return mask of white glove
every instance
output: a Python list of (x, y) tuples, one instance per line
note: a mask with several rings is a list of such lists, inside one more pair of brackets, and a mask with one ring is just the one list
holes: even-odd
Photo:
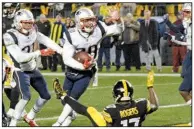
[(171, 35), (171, 41), (174, 42), (175, 38), (175, 36), (173, 35)]

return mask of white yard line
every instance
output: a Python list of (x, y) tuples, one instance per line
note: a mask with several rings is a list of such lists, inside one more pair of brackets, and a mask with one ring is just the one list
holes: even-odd
[[(188, 106), (188, 104), (174, 104), (170, 105), (167, 105), (159, 106), (160, 109), (167, 108), (179, 107)], [(58, 118), (60, 116), (54, 116), (54, 117), (41, 118), (37, 118), (34, 120), (38, 121), (41, 121), (54, 120)], [(17, 123), (24, 123), (24, 121), (20, 121)], [(79, 117), (83, 115), (78, 115), (78, 117)]]
[[(116, 76), (114, 77), (123, 76), (121, 77), (126, 76), (143, 76), (143, 77), (148, 75), (145, 73), (98, 73), (98, 76), (106, 77), (104, 76), (108, 77), (112, 77)], [(172, 77), (180, 77), (180, 74), (172, 74), (174, 73), (170, 74), (166, 73), (162, 73), (160, 74), (156, 73), (153, 75), (157, 76)], [(65, 76), (65, 73), (42, 73), (42, 75), (47, 76), (55, 76), (53, 75), (58, 76)]]
[[(86, 89), (88, 90), (92, 90), (105, 89), (110, 89), (113, 87), (111, 86), (96, 86), (94, 87), (90, 87)], [(153, 84), (156, 86), (167, 86), (174, 85), (178, 85), (181, 83), (164, 83), (162, 84)], [(145, 85), (133, 85), (133, 87), (145, 86), (146, 87)], [(50, 91), (51, 94), (55, 94), (54, 93), (53, 89), (52, 91)]]

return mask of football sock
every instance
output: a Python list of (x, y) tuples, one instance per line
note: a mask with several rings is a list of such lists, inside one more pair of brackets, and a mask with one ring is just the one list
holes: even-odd
[(28, 100), (21, 99), (18, 103), (15, 108), (15, 111), (13, 113), (13, 117), (10, 123), (10, 126), (16, 126), (17, 122), (17, 119), (18, 121), (21, 117), (21, 115), (25, 107), (28, 102)]
[(8, 116), (11, 117), (13, 116), (14, 110), (15, 109), (9, 108), (8, 112), (7, 113)]
[(69, 126), (70, 125), (72, 121), (72, 117), (70, 116), (68, 116), (62, 124), (61, 126)]
[(191, 105), (192, 100), (191, 99), (186, 102), (186, 103), (190, 105)]
[(71, 115), (68, 116), (62, 124), (62, 126), (71, 126), (69, 125), (73, 122), (72, 121), (76, 119), (77, 113), (74, 111), (72, 111)]
[(41, 99), (43, 98), (39, 97), (36, 102), (32, 109), (30, 111), (27, 116), (28, 119), (34, 119), (37, 112), (38, 113), (40, 110), (44, 105), (47, 101), (46, 99)]
[(68, 116), (73, 110), (69, 105), (70, 104), (65, 104), (65, 105), (62, 112), (57, 121), (57, 123), (61, 123), (62, 124)]
[(24, 110), (21, 115), (21, 117), (24, 117), (27, 113), (25, 109)]

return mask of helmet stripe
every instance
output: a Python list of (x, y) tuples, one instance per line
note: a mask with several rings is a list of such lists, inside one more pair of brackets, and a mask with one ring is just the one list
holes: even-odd
[(127, 84), (125, 80), (122, 80), (122, 83), (124, 88), (124, 92), (123, 96), (126, 97), (128, 97), (128, 91)]

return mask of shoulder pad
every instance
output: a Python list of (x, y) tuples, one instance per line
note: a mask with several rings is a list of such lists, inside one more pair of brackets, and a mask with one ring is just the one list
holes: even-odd
[(15, 44), (14, 41), (14, 39), (12, 37), (9, 33), (5, 33), (3, 36), (3, 38), (5, 46), (7, 46)]
[(68, 29), (69, 33), (71, 33), (75, 32), (75, 28), (72, 28)]
[(13, 32), (13, 33), (17, 32), (17, 30), (12, 28), (6, 31), (9, 32)]
[(114, 104), (110, 104), (112, 105), (109, 105), (105, 107), (106, 109), (111, 108), (116, 108), (116, 105)]

